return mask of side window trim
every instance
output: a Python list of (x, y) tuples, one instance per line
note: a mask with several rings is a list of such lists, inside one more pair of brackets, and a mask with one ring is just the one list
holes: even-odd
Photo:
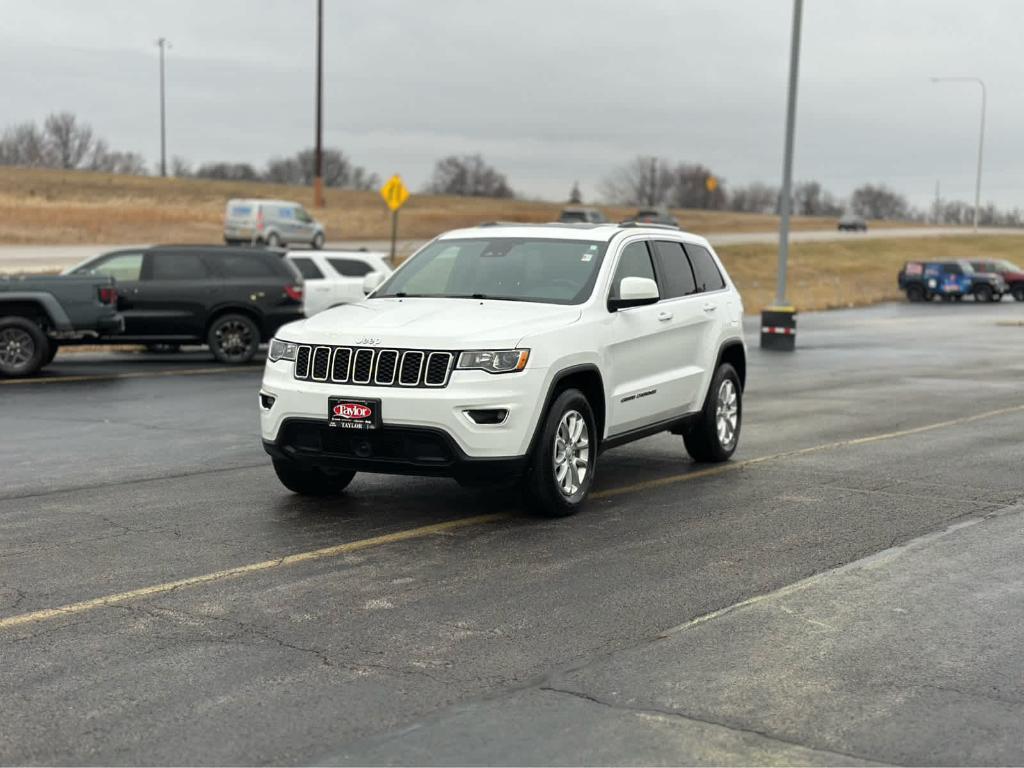
[(612, 267), (604, 299), (605, 307), (614, 290), (614, 283), (622, 258), (627, 247), (636, 243), (643, 244), (647, 252), (659, 291), (659, 298), (657, 303), (667, 300), (663, 296), (662, 282), (659, 274), (658, 265), (658, 261), (655, 257), (651, 241), (647, 239), (641, 239), (637, 240), (630, 240), (621, 246)]
[[(671, 297), (662, 297), (659, 301), (663, 301), (670, 302), (675, 301), (688, 300), (701, 295), (700, 291), (696, 289), (696, 276), (682, 240), (674, 240), (661, 238), (661, 242), (675, 243), (681, 246), (684, 260), (689, 268), (695, 289), (693, 292), (679, 296)], [(650, 241), (649, 249), (652, 254), (652, 259), (659, 284), (659, 292), (663, 294), (661, 279), (659, 272), (659, 258), (654, 258), (656, 249), (654, 246), (654, 241)]]
[(694, 275), (695, 285), (697, 276), (696, 270), (693, 266), (692, 259), (689, 249), (691, 247), (698, 247), (706, 251), (711, 259), (711, 263), (718, 273), (723, 284), (721, 288), (714, 289), (709, 291), (700, 290), (699, 286), (695, 294), (708, 294), (722, 292), (728, 290), (729, 286), (724, 272), (718, 261), (717, 256), (709, 249), (697, 243), (684, 242), (683, 243), (686, 254), (691, 267), (691, 271)]

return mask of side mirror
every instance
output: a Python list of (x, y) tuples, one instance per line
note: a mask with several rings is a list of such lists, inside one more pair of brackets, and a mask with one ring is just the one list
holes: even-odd
[(363, 289), (364, 295), (368, 295), (374, 291), (385, 281), (386, 277), (382, 272), (376, 271), (365, 274), (363, 282)]
[(625, 277), (620, 281), (618, 298), (609, 298), (607, 308), (611, 311), (656, 303), (661, 298), (656, 281), (649, 278), (632, 276)]

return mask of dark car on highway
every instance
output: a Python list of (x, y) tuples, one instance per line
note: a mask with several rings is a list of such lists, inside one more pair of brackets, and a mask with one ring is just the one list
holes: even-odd
[(976, 271), (968, 260), (951, 260), (930, 262), (915, 261), (906, 263), (898, 276), (898, 284), (911, 302), (928, 301), (938, 297), (945, 301), (958, 301), (969, 294), (978, 302), (999, 301), (1010, 289), (1003, 278), (997, 274)]
[(558, 220), (560, 223), (603, 223), (607, 222), (607, 218), (598, 208), (583, 206), (571, 206), (563, 209)]
[(172, 245), (114, 251), (96, 257), (69, 270), (68, 274), (109, 276), (116, 280), (119, 310), (125, 321), (124, 334), (100, 338), (102, 344), (145, 344), (155, 351), (172, 351), (182, 344), (194, 343), (207, 344), (219, 362), (244, 363), (252, 358), (261, 342), (269, 341), (280, 326), (303, 317), (303, 280), (295, 266), (274, 249), (219, 246)]
[(1011, 262), (1004, 260), (970, 260), (971, 265), (976, 271), (1000, 275), (1008, 285), (1011, 293), (1016, 301), (1024, 301), (1024, 269)]
[(837, 231), (857, 231), (866, 232), (868, 228), (866, 220), (860, 216), (852, 214), (845, 214), (839, 220), (837, 226)]

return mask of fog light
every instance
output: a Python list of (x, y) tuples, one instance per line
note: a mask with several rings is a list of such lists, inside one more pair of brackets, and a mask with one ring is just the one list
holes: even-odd
[(472, 422), (482, 425), (493, 425), (502, 424), (507, 419), (508, 413), (508, 409), (475, 409), (463, 411)]
[(276, 400), (274, 396), (260, 392), (260, 399), (261, 407), (265, 410), (270, 410)]

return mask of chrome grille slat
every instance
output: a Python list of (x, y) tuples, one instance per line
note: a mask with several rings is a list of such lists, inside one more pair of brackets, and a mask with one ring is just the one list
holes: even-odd
[(339, 347), (334, 349), (331, 368), (331, 380), (335, 382), (343, 383), (348, 381), (352, 352), (351, 348), (343, 347)]
[(352, 383), (359, 384), (366, 384), (370, 383), (373, 373), (374, 349), (361, 348), (356, 351), (353, 360), (351, 377)]
[(316, 381), (326, 381), (328, 377), (329, 373), (331, 353), (331, 348), (324, 346), (317, 346), (313, 353), (310, 374), (310, 378)]
[(299, 345), (296, 355), (293, 376), (299, 380), (352, 385), (390, 387), (426, 387), (437, 388), (447, 386), (459, 353), (445, 350), (413, 350), (317, 345)]
[(296, 355), (295, 370), (295, 377), (302, 379), (308, 378), (309, 370), (311, 347), (307, 346), (300, 346), (297, 351)]
[(424, 382), (427, 387), (442, 387), (446, 384), (453, 360), (453, 355), (448, 352), (439, 352), (435, 351), (430, 353), (427, 358), (426, 369), (424, 376)]
[(394, 383), (397, 371), (397, 366), (399, 355), (398, 350), (382, 350), (378, 353), (375, 367), (374, 380), (375, 384), (380, 385), (389, 386)]

